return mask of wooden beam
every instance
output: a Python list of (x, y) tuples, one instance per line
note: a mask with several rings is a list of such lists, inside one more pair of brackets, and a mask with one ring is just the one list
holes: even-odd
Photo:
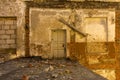
[(89, 34), (87, 34), (82, 32), (77, 29), (72, 25), (71, 25), (66, 21), (62, 18), (57, 19), (62, 23), (66, 25), (73, 30), (79, 34), (85, 37)]

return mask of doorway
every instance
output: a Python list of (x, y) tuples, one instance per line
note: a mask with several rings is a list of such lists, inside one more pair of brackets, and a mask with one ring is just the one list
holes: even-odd
[(52, 30), (51, 37), (52, 45), (51, 43), (52, 53), (51, 51), (52, 55), (51, 54), (52, 57), (53, 58), (65, 58), (66, 56), (66, 30), (60, 29), (55, 29), (57, 30)]

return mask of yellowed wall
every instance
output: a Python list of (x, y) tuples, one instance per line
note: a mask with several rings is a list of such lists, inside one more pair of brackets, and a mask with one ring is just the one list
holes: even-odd
[[(31, 52), (30, 51), (31, 55), (40, 55), (40, 56), (43, 55), (44, 57), (48, 57), (51, 53), (51, 30), (54, 29), (66, 29), (67, 31), (67, 42), (71, 41), (70, 40), (69, 36), (70, 38), (69, 31), (70, 29), (65, 25), (58, 21), (58, 17), (61, 16), (66, 20), (68, 19), (68, 15), (70, 14), (70, 10), (65, 10), (49, 9), (31, 9), (30, 16), (30, 22), (31, 20), (30, 29), (30, 40), (31, 50), (30, 48)], [(42, 52), (37, 51), (31, 47), (36, 47), (34, 46), (38, 47), (36, 46), (41, 46), (41, 48)], [(33, 54), (33, 52), (36, 52), (36, 53)]]
[[(41, 45), (44, 52), (46, 49), (42, 47), (46, 47), (47, 49), (47, 50), (46, 54), (50, 54), (51, 48), (51, 30), (54, 29), (66, 29), (67, 31), (67, 41), (69, 44), (70, 40), (70, 31), (71, 29), (67, 27), (67, 26), (57, 20), (61, 17), (69, 23), (73, 21), (77, 22), (76, 23), (76, 29), (77, 29), (83, 32), (83, 33), (87, 33), (89, 35), (86, 37), (84, 37), (77, 33), (76, 34), (76, 42), (94, 42), (92, 43), (99, 42), (114, 42), (115, 40), (115, 24), (114, 19), (115, 21), (115, 16), (114, 9), (106, 10), (96, 10), (98, 9), (90, 10), (86, 10), (88, 9), (82, 10), (76, 10), (73, 13), (71, 9), (47, 9), (31, 8), (30, 11), (30, 45), (35, 45), (33, 46)], [(31, 53), (36, 52), (36, 55), (41, 54), (39, 55), (43, 55), (41, 53), (37, 53), (34, 49), (31, 48)], [(99, 47), (99, 50), (102, 52), (100, 53), (105, 52), (106, 49), (102, 48), (101, 50)], [(89, 46), (94, 46), (97, 44), (93, 45), (89, 44), (88, 47), (89, 49)], [(74, 13), (77, 17), (75, 19), (74, 17)], [(105, 46), (101, 44), (97, 46)], [(103, 49), (105, 50), (102, 51), (102, 49)], [(103, 19), (103, 23), (102, 21)], [(33, 53), (32, 55), (34, 55)], [(94, 40), (91, 40), (92, 39)]]
[[(112, 61), (111, 57), (108, 55), (109, 51), (108, 52), (108, 47), (106, 47), (106, 42), (112, 43), (112, 45), (115, 41), (115, 13), (114, 9), (93, 9), (95, 10), (87, 9), (78, 9), (74, 10), (68, 9), (51, 9), (31, 8), (30, 11), (30, 48), (30, 52), (32, 56), (41, 56), (44, 58), (50, 58), (51, 52), (51, 30), (54, 29), (65, 29), (67, 32), (67, 43), (70, 43), (70, 33), (71, 29), (69, 28), (64, 24), (58, 21), (58, 19), (62, 17), (62, 18), (70, 24), (71, 22), (75, 22), (75, 28), (84, 33), (87, 33), (88, 35), (87, 37), (83, 37), (83, 36), (77, 33), (74, 34), (76, 34), (75, 37), (76, 45), (79, 46), (80, 46), (81, 43), (84, 44), (87, 42), (87, 47), (83, 47), (86, 49), (84, 53), (85, 53), (86, 57), (87, 60), (89, 65), (94, 64), (99, 64), (107, 62), (113, 62), (114, 64), (114, 60)], [(69, 51), (69, 44), (67, 47), (67, 57), (71, 56), (70, 55)], [(111, 73), (106, 73), (109, 77), (109, 75), (113, 74), (113, 70)], [(85, 59), (77, 58), (80, 59), (80, 63), (82, 63), (82, 60), (86, 60)], [(103, 71), (102, 70), (100, 74), (102, 74), (104, 75)], [(84, 64), (85, 61), (83, 61)], [(75, 49), (78, 50), (80, 49)], [(113, 78), (114, 80), (114, 75)], [(75, 51), (74, 53), (76, 53)], [(74, 56), (73, 54), (72, 56)], [(79, 56), (81, 56), (80, 54)], [(99, 71), (98, 72), (99, 74)]]

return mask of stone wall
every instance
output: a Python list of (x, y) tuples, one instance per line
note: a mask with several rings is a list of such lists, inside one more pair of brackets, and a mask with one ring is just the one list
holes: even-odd
[[(21, 56), (19, 55), (24, 55), (25, 51), (25, 42), (24, 38), (25, 40), (24, 36), (25, 32), (24, 28), (25, 24), (25, 4), (20, 0), (1, 0), (0, 3), (0, 22), (2, 18), (3, 19), (7, 20), (5, 22), (7, 23), (2, 24), (4, 23), (0, 23), (1, 27), (0, 25), (1, 31), (0, 32), (2, 36), (0, 36), (1, 37), (2, 37), (1, 41), (2, 40), (3, 41), (2, 45), (5, 42), (5, 45), (3, 46), (5, 49), (9, 49), (9, 51), (7, 50), (8, 51), (3, 53), (13, 54), (12, 53), (14, 52), (10, 52), (12, 47), (13, 48), (15, 49), (14, 53), (18, 54), (11, 57)], [(10, 17), (12, 19), (16, 19), (14, 24), (11, 19), (11, 21), (9, 21)], [(6, 43), (5, 40), (3, 38), (4, 37), (6, 40), (7, 38)], [(10, 44), (9, 45), (9, 46), (6, 45)], [(2, 51), (4, 51), (3, 49)], [(2, 27), (4, 28), (1, 28)]]
[(4, 49), (9, 48), (16, 48), (16, 26), (17, 28), (16, 23), (16, 19), (12, 18), (14, 19), (11, 18), (10, 20), (9, 18), (7, 19), (1, 18), (0, 21), (1, 22), (0, 25), (1, 25), (0, 28), (0, 40), (1, 44), (0, 42), (0, 48), (6, 48)]

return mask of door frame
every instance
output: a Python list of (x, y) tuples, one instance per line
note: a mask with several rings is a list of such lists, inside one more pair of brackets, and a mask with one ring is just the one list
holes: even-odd
[[(65, 29), (51, 29), (50, 33), (51, 32), (50, 38), (51, 42), (51, 54), (49, 55), (53, 55), (52, 51), (53, 53), (52, 49), (53, 51), (52, 46), (52, 31), (56, 30), (54, 31), (60, 31), (58, 30), (62, 31), (60, 30), (65, 31), (65, 44), (64, 51), (65, 57), (64, 58), (68, 57), (67, 56), (67, 30)], [(54, 58), (54, 57), (55, 56), (51, 57)]]

